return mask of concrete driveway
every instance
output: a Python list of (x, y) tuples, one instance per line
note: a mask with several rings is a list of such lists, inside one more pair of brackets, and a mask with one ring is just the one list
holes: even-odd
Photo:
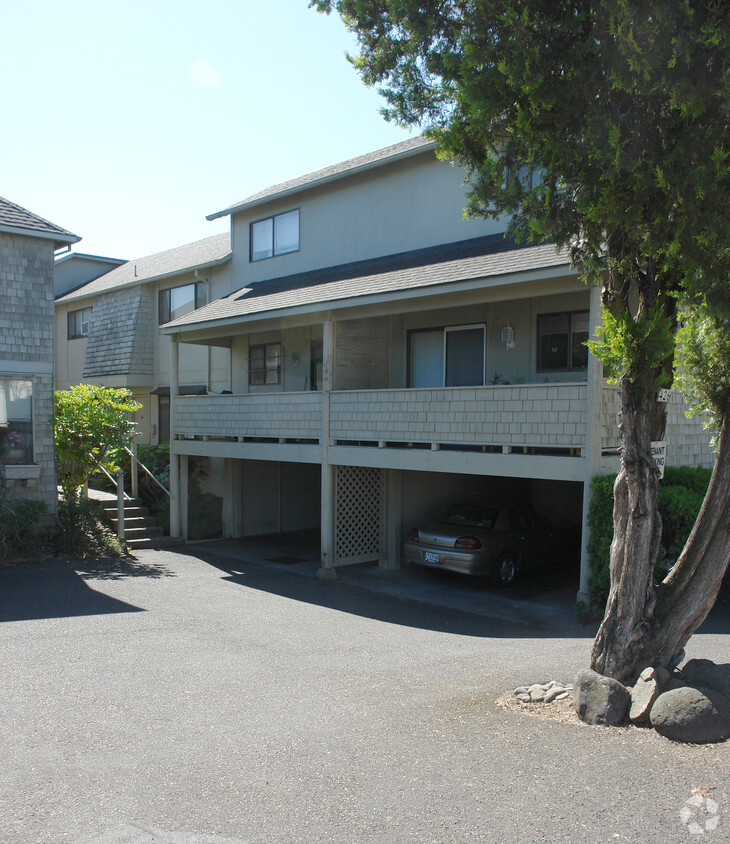
[[(176, 552), (140, 551), (137, 559), (110, 563), (42, 563), (0, 571), (0, 662), (4, 686), (0, 706), (0, 840), (6, 842), (442, 842), (583, 841), (678, 842), (695, 840), (688, 823), (707, 820), (688, 800), (698, 788), (718, 805), (718, 828), (702, 832), (701, 841), (726, 841), (730, 828), (730, 761), (727, 746), (690, 747), (673, 744), (645, 729), (609, 730), (502, 709), (496, 701), (519, 682), (569, 678), (588, 661), (592, 631), (566, 627), (565, 618), (506, 619), (498, 612), (470, 612), (362, 586), (355, 571), (331, 584), (295, 570), (297, 563), (252, 561), (231, 551), (198, 546)], [(730, 642), (726, 613), (690, 641), (689, 655), (726, 661)]]

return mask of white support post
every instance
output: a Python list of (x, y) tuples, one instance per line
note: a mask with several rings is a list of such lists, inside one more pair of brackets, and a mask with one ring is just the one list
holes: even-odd
[(117, 535), (119, 539), (123, 540), (125, 536), (124, 517), (124, 472), (120, 467), (117, 472)]
[(321, 443), (321, 564), (317, 574), (320, 579), (333, 580), (337, 577), (334, 565), (335, 539), (335, 467), (329, 464), (330, 418), (330, 393), (333, 385), (334, 365), (334, 322), (328, 318), (323, 324), (322, 412)]
[[(592, 495), (591, 488), (592, 478), (600, 471), (601, 459), (601, 440), (602, 420), (601, 415), (603, 392), (603, 372), (601, 363), (590, 351), (588, 355), (587, 377), (585, 456), (585, 472), (583, 484), (582, 533), (581, 542), (580, 577), (577, 600), (589, 605), (588, 585), (589, 575), (588, 553), (587, 549), (589, 536), (587, 517)], [(590, 288), (589, 323), (589, 337), (596, 340), (596, 328), (601, 323), (602, 317), (601, 286), (593, 284)]]
[(177, 337), (172, 336), (170, 346), (170, 477), (170, 535), (174, 537), (181, 537), (180, 488), (180, 477), (179, 458), (174, 450), (176, 442), (175, 429), (175, 398), (178, 392), (179, 364), (179, 345)]

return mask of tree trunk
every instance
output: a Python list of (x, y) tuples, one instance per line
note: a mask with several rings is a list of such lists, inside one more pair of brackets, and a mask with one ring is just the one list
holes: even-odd
[[(656, 498), (658, 474), (652, 464), (648, 466), (646, 453), (626, 451), (622, 459), (622, 467), (615, 484), (614, 535), (611, 551), (611, 589), (604, 618), (593, 647), (591, 667), (598, 672), (630, 684), (646, 666), (661, 666), (672, 669), (683, 659), (685, 644), (711, 611), (730, 561), (730, 412), (725, 415), (719, 439), (716, 463), (704, 502), (692, 532), (676, 564), (659, 587), (653, 587), (653, 573), (661, 531), (661, 521), (650, 517)], [(640, 437), (633, 429), (642, 427), (624, 414), (622, 401), (623, 444), (639, 443)]]
[(597, 672), (623, 681), (629, 678), (644, 643), (656, 599), (653, 581), (653, 573), (660, 545), (662, 525), (657, 506), (657, 498), (659, 474), (651, 453), (652, 429), (656, 424), (656, 398), (640, 385), (634, 384), (625, 377), (621, 381), (621, 405), (619, 426), (622, 438), (621, 468), (614, 486), (614, 533), (610, 556), (611, 585), (604, 618), (593, 646), (591, 666)]

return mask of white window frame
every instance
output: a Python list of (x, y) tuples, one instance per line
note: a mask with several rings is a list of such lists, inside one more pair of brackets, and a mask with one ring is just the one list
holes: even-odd
[[(294, 208), (283, 212), (256, 220), (250, 223), (249, 232), (249, 256), (250, 262), (257, 262), (271, 258), (287, 254), (291, 254), (299, 251), (301, 242), (300, 221), (300, 208)], [(276, 246), (277, 238), (277, 220), (296, 213), (297, 235), (295, 248), (283, 249), (277, 250)], [(263, 255), (259, 257), (254, 257), (254, 229), (258, 225), (271, 221), (271, 233), (270, 254)]]

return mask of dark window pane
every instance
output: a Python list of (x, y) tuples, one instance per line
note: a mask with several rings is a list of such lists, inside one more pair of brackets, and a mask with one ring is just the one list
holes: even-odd
[(570, 319), (568, 314), (558, 314), (560, 315), (544, 316), (538, 318), (539, 332), (539, 349), (538, 370), (564, 370), (568, 368), (568, 346)]
[(481, 328), (448, 331), (446, 337), (446, 386), (463, 386), (482, 385), (484, 373), (484, 330)]

